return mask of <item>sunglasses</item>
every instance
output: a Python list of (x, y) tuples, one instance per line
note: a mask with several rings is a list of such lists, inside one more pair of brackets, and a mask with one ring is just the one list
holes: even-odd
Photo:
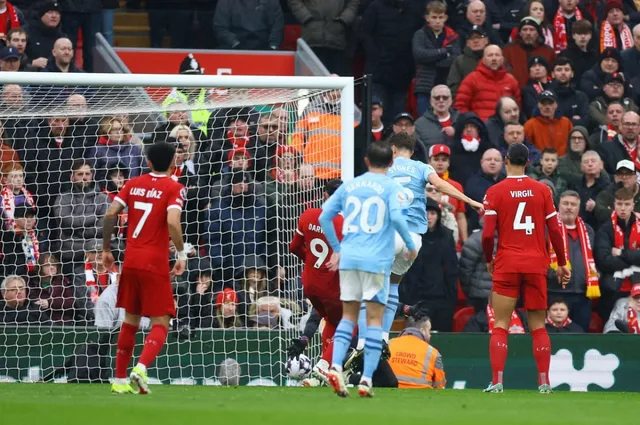
[(449, 100), (450, 98), (450, 96), (446, 96), (442, 95), (443, 96), (432, 96), (432, 100), (433, 99), (437, 101), (442, 101)]

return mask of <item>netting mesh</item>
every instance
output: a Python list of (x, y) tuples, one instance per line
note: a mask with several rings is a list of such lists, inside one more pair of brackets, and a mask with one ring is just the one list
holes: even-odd
[[(175, 178), (188, 189), (182, 229), (189, 256), (186, 274), (172, 279), (177, 312), (166, 346), (149, 373), (152, 382), (183, 384), (285, 384), (285, 349), (290, 340), (299, 336), (310, 308), (304, 297), (300, 277), (302, 264), (287, 251), (299, 216), (306, 208), (321, 205), (323, 182), (340, 175), (340, 91), (329, 90), (204, 88), (200, 89), (56, 86), (22, 86), (4, 85), (0, 102), (2, 199), (2, 239), (0, 265), (4, 279), (0, 293), (0, 380), (13, 381), (56, 380), (60, 381), (107, 380), (111, 379), (116, 337), (125, 313), (115, 308), (119, 269), (105, 270), (101, 263), (103, 215), (124, 182), (148, 171), (144, 155), (146, 146), (163, 140), (177, 146)], [(110, 245), (120, 267), (126, 247), (127, 210), (120, 215)], [(310, 357), (317, 357), (319, 349), (316, 341), (310, 349)], [(167, 255), (170, 264), (176, 255), (173, 248)]]

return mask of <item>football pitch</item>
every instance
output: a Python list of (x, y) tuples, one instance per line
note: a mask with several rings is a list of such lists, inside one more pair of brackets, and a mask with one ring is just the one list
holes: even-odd
[(197, 386), (151, 386), (153, 394), (148, 396), (128, 395), (111, 395), (107, 385), (38, 384), (0, 384), (0, 417), (3, 424), (92, 425), (118, 425), (139, 424), (156, 425), (243, 424), (278, 425), (293, 424), (300, 425), (379, 424), (390, 425), (404, 423), (457, 424), (564, 424), (597, 425), (637, 421), (637, 407), (640, 402), (640, 394), (596, 392), (588, 393), (557, 392), (551, 395), (541, 395), (533, 391), (507, 391), (503, 394), (485, 394), (477, 390), (450, 390), (438, 391), (416, 390), (378, 389), (374, 399), (360, 399), (353, 388), (350, 399), (340, 399), (327, 388), (242, 387), (232, 388)]

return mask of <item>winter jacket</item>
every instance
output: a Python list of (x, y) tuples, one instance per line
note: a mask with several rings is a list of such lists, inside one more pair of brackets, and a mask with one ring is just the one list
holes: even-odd
[[(569, 258), (568, 259), (571, 265), (571, 279), (564, 288), (558, 281), (557, 274), (553, 269), (549, 268), (547, 276), (547, 284), (548, 292), (554, 294), (548, 298), (560, 296), (564, 294), (586, 294), (587, 279), (589, 271), (584, 268), (585, 260), (582, 254), (583, 250), (581, 245), (579, 236), (574, 240), (571, 235), (567, 235), (567, 241)], [(586, 227), (592, 251), (595, 244), (595, 233), (592, 227), (586, 224)]]
[(462, 51), (462, 54), (455, 58), (449, 71), (446, 84), (450, 88), (453, 98), (455, 99), (460, 85), (467, 75), (473, 72), (477, 67), (483, 56), (483, 50), (478, 51), (474, 51), (465, 46)]
[(600, 156), (604, 164), (604, 168), (609, 174), (612, 181), (614, 180), (615, 173), (617, 164), (619, 161), (624, 159), (631, 160), (631, 158), (623, 143), (621, 135), (616, 135), (610, 142), (606, 142), (600, 145), (597, 149)]
[(129, 174), (129, 178), (133, 178), (142, 174), (145, 164), (141, 146), (132, 144), (127, 142), (123, 142), (118, 144), (99, 144), (88, 150), (88, 159), (95, 161), (96, 181), (100, 183), (104, 178), (105, 171), (117, 165), (127, 168)]
[[(487, 35), (489, 40), (489, 44), (494, 44), (500, 47), (505, 46), (500, 36), (496, 30), (492, 27), (492, 23), (488, 17), (485, 22), (482, 26)], [(459, 42), (462, 49), (466, 46), (466, 41), (470, 34), (473, 26), (465, 17), (464, 21), (461, 25), (457, 26), (453, 26), (459, 34)], [(487, 10), (487, 15), (489, 14), (489, 10)]]
[(458, 42), (457, 44), (458, 34), (446, 25), (443, 30), (444, 36), (442, 47), (438, 47), (433, 31), (425, 26), (414, 33), (412, 44), (413, 57), (416, 66), (415, 88), (414, 93), (419, 94), (429, 95), (435, 83), (436, 77), (439, 74), (446, 76), (455, 58), (462, 53)]
[[(505, 124), (502, 119), (499, 112), (500, 111), (496, 111), (485, 123), (490, 140), (493, 147), (497, 147), (501, 145), (504, 140), (504, 130)], [(496, 104), (496, 109), (498, 108), (498, 104)]]
[[(608, 222), (614, 209), (615, 195), (616, 190), (623, 187), (622, 183), (611, 183), (609, 186), (601, 190), (595, 199), (596, 203), (594, 210), (595, 216), (599, 223), (599, 227), (604, 223)], [(640, 191), (634, 195), (634, 212), (640, 212)]]
[[(533, 145), (525, 138), (523, 144), (528, 148), (529, 152), (529, 161), (526, 169), (524, 170), (526, 171), (530, 168), (538, 165), (540, 161), (541, 157), (541, 152), (538, 148)], [(508, 150), (509, 146), (503, 138), (500, 144), (497, 148), (505, 160)]]
[(573, 190), (579, 193), (581, 202), (580, 205), (580, 212), (579, 214), (583, 221), (595, 229), (596, 229), (600, 226), (595, 214), (597, 206), (590, 212), (586, 210), (586, 202), (590, 199), (597, 202), (598, 195), (609, 186), (611, 182), (607, 173), (604, 170), (597, 179), (592, 186), (588, 187), (587, 186), (585, 177), (583, 176), (574, 184), (569, 184), (569, 189)]
[(570, 120), (563, 116), (559, 116), (559, 112), (556, 110), (556, 118), (550, 120), (541, 116), (535, 116), (527, 121), (524, 125), (525, 137), (532, 142), (538, 149), (543, 150), (547, 147), (553, 147), (557, 151), (559, 156), (565, 155), (567, 148), (566, 141), (573, 126)]
[[(621, 52), (621, 56), (625, 75), (625, 79), (629, 81), (640, 75), (640, 52), (634, 46), (624, 50)], [(640, 16), (640, 12), (638, 15)]]
[(604, 80), (606, 73), (601, 69), (600, 62), (597, 62), (592, 68), (586, 71), (583, 75), (579, 85), (580, 90), (586, 94), (590, 100), (594, 100), (597, 97), (602, 95), (602, 88), (604, 84)]
[(598, 53), (595, 49), (589, 48), (586, 52), (577, 47), (569, 37), (569, 47), (558, 54), (558, 57), (563, 56), (569, 58), (572, 63), (572, 67), (574, 71), (574, 75), (573, 80), (577, 86), (579, 86), (581, 91), (589, 96), (590, 93), (585, 92), (582, 88), (582, 80), (585, 73), (596, 65), (599, 67)]
[[(472, 174), (480, 169), (480, 160), (485, 151), (491, 147), (489, 137), (484, 124), (475, 113), (466, 113), (458, 116), (455, 128), (455, 134), (450, 146), (452, 151), (449, 173), (450, 178), (464, 185)], [(471, 123), (479, 127), (480, 139), (480, 143), (478, 149), (474, 152), (464, 150), (461, 140), (464, 128), (467, 123)], [(476, 200), (481, 201), (481, 198)]]
[(61, 325), (73, 325), (75, 314), (74, 306), (76, 299), (73, 284), (65, 277), (61, 275), (57, 275), (45, 284), (40, 276), (36, 276), (30, 277), (28, 281), (29, 291), (29, 299), (34, 302), (40, 300), (45, 300), (49, 302), (48, 311), (52, 321)]
[(40, 19), (30, 21), (27, 27), (27, 36), (28, 42), (25, 51), (26, 55), (32, 60), (40, 58), (44, 58), (49, 59), (49, 62), (53, 61), (52, 55), (52, 51), (55, 41), (60, 38), (65, 36), (61, 30), (61, 25), (59, 25), (55, 28), (49, 28), (42, 23)]
[(284, 30), (284, 20), (283, 13), (279, 0), (245, 0), (241, 1), (227, 0), (218, 0), (213, 21), (220, 48), (225, 49), (259, 50), (274, 49), (278, 48), (283, 40)]
[(539, 94), (548, 88), (548, 83), (541, 83), (534, 80), (529, 80), (525, 86), (521, 89), (522, 99), (522, 114), (525, 120), (525, 121), (529, 119), (534, 116), (534, 112), (537, 112), (537, 107)]
[[(442, 132), (442, 127), (439, 122), (432, 109), (428, 108), (425, 112), (415, 123), (415, 136), (424, 146), (428, 152), (429, 148), (433, 145), (438, 144), (452, 145), (452, 140)], [(451, 118), (454, 129), (460, 114), (454, 109), (450, 107), (449, 111)]]
[(519, 86), (517, 80), (503, 67), (496, 71), (491, 70), (481, 61), (475, 71), (468, 75), (462, 82), (458, 91), (455, 104), (455, 108), (462, 112), (474, 112), (484, 121), (494, 114), (496, 104), (502, 96), (507, 96), (514, 97), (519, 105), (521, 104), (521, 95)]
[(594, 251), (594, 259), (600, 274), (599, 284), (602, 292), (618, 292), (622, 285), (624, 279), (618, 278), (614, 278), (614, 273), (628, 268), (631, 266), (640, 266), (640, 249), (632, 249), (629, 245), (629, 238), (632, 225), (635, 225), (636, 217), (632, 214), (627, 225), (619, 218), (618, 223), (624, 234), (624, 248), (620, 256), (613, 256), (611, 251), (614, 246), (614, 234), (613, 225), (610, 219), (603, 223), (596, 234), (596, 239)]
[[(606, 115), (608, 106), (611, 101), (603, 95), (597, 97), (594, 101), (589, 104), (589, 117), (591, 125), (604, 126), (608, 125)], [(625, 98), (615, 101), (620, 101), (623, 105), (625, 112), (633, 111), (634, 112), (638, 112), (638, 108), (631, 98)]]
[(559, 327), (547, 323), (545, 326), (546, 329), (549, 334), (558, 333), (584, 333), (585, 331), (582, 327), (574, 322), (571, 322), (566, 325), (567, 326)]
[[(612, 140), (610, 139), (609, 130), (607, 126), (600, 126), (594, 131), (593, 131), (589, 137), (589, 142), (590, 148), (599, 152), (600, 152), (601, 146), (602, 145)], [(615, 132), (614, 137), (618, 134)]]
[[(479, 202), (483, 200), (487, 190), (492, 186), (504, 179), (504, 175), (501, 174), (494, 178), (486, 174), (480, 169), (468, 179), (464, 187), (466, 195), (475, 200), (479, 201)], [(473, 208), (468, 208), (466, 212), (468, 225), (468, 234), (471, 234), (475, 230), (480, 228), (478, 213)]]
[(503, 40), (508, 40), (509, 37), (512, 31), (519, 26), (522, 12), (525, 8), (527, 2), (524, 0), (495, 0), (495, 8), (497, 15), (497, 20), (491, 22), (500, 23), (499, 34)]
[(538, 56), (543, 57), (550, 65), (555, 59), (555, 51), (550, 47), (540, 43), (534, 46), (530, 46), (526, 45), (520, 40), (518, 35), (518, 40), (510, 44), (503, 48), (504, 61), (511, 66), (512, 73), (518, 82), (521, 88), (527, 85), (529, 78), (529, 71), (528, 62), (531, 57)]
[[(482, 245), (482, 231), (480, 230), (471, 234), (463, 246), (459, 262), (459, 267), (460, 283), (463, 291), (467, 298), (476, 300), (488, 300), (490, 294), (492, 289), (492, 276), (488, 273), (487, 266), (484, 260)], [(494, 254), (497, 247), (497, 233), (494, 243)]]
[(611, 333), (618, 333), (620, 332), (616, 325), (616, 321), (620, 321), (628, 326), (628, 321), (627, 317), (629, 306), (629, 298), (624, 298), (617, 300), (609, 317), (609, 318), (604, 326), (603, 332), (604, 334)]
[(422, 6), (419, 2), (411, 1), (398, 2), (394, 0), (374, 0), (365, 12), (361, 25), (361, 36), (366, 55), (365, 72), (372, 73), (374, 82), (398, 90), (407, 90), (415, 73), (415, 68), (412, 51), (412, 41), (415, 33), (424, 23)]
[(312, 47), (320, 47), (338, 50), (344, 50), (347, 46), (347, 41), (348, 29), (354, 22), (356, 18), (358, 7), (358, 0), (288, 0), (288, 5), (292, 13), (298, 22), (302, 24), (302, 38)]
[[(589, 100), (586, 94), (576, 89), (571, 83), (568, 85), (561, 85), (557, 80), (553, 80), (547, 85), (547, 89), (551, 90), (556, 94), (558, 106), (561, 115), (571, 120), (574, 126), (581, 126), (586, 127), (590, 125), (589, 116)], [(579, 119), (574, 119), (574, 116), (579, 116)]]
[(92, 13), (99, 12), (103, 6), (103, 0), (61, 0), (59, 3), (62, 11), (81, 13)]
[(589, 143), (589, 135), (585, 127), (579, 126), (575, 126), (570, 133), (567, 142), (566, 154), (560, 157), (559, 160), (557, 170), (558, 174), (570, 185), (577, 184), (582, 179), (583, 175), (581, 168), (581, 159), (583, 152), (578, 153), (571, 150), (569, 137), (578, 130), (585, 139), (586, 144), (585, 151), (591, 150)]
[(549, 177), (543, 173), (540, 165), (532, 167), (528, 167), (528, 171), (527, 174), (533, 179), (537, 181), (544, 180), (544, 179), (549, 180), (553, 183), (556, 190), (557, 198), (568, 188), (568, 184), (566, 180), (560, 176), (557, 168)]
[(41, 326), (51, 326), (51, 321), (50, 316), (48, 311), (39, 309), (41, 308), (33, 302), (28, 299), (24, 301), (23, 305), (17, 308), (12, 308), (8, 306), (5, 300), (0, 300), (0, 325), (18, 326), (22, 325)]

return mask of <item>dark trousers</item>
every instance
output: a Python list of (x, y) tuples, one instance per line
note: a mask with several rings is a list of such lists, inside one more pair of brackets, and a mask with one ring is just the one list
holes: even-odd
[(63, 30), (71, 41), (75, 50), (78, 38), (78, 31), (82, 29), (83, 43), (83, 47), (82, 51), (83, 59), (83, 69), (87, 72), (93, 72), (93, 49), (96, 43), (96, 39), (95, 34), (101, 31), (102, 20), (102, 16), (100, 12), (96, 13), (87, 13), (65, 12), (63, 15), (62, 24)]
[(548, 297), (549, 303), (553, 302), (554, 298), (561, 298), (566, 302), (569, 309), (570, 319), (581, 327), (585, 332), (589, 332), (592, 309), (592, 303), (590, 299), (586, 298), (585, 294), (571, 293), (559, 293), (549, 292)]
[(327, 69), (330, 73), (334, 73), (341, 76), (346, 76), (351, 75), (351, 71), (345, 52), (346, 51), (322, 47), (313, 47), (312, 49), (314, 53)]
[(406, 105), (407, 92), (408, 91), (382, 85), (383, 84), (373, 83), (373, 92), (375, 96), (382, 100), (383, 106), (383, 115), (382, 119), (385, 126), (391, 126), (396, 116), (397, 115), (405, 111)]
[(453, 318), (455, 311), (455, 303), (445, 299), (435, 299), (432, 301), (428, 301), (426, 305), (430, 319), (431, 319), (432, 329), (441, 332), (452, 332), (453, 328)]
[(187, 10), (149, 9), (148, 15), (149, 19), (151, 46), (153, 48), (162, 48), (167, 28), (171, 39), (171, 48), (182, 49), (192, 47), (190, 41), (190, 34), (193, 18), (193, 10)]

